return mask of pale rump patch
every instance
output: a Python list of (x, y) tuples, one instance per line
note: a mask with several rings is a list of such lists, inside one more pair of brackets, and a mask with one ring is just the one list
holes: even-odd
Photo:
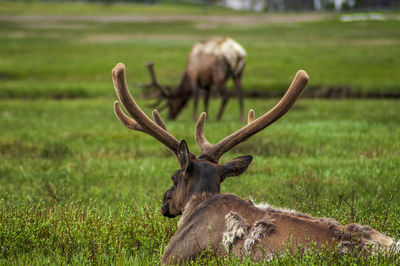
[(227, 37), (225, 38), (216, 38), (209, 40), (205, 42), (200, 42), (196, 44), (192, 49), (191, 54), (196, 55), (200, 53), (203, 53), (220, 57), (223, 57), (228, 63), (234, 74), (236, 75), (242, 70), (245, 63), (246, 58), (247, 54), (244, 48), (238, 43), (232, 39)]
[(375, 255), (376, 254), (380, 253), (385, 252), (389, 254), (400, 254), (400, 241), (394, 241), (394, 239), (386, 236), (378, 232), (379, 236), (375, 237), (371, 240), (367, 240), (365, 243), (363, 250)]
[(241, 238), (246, 234), (247, 234), (248, 229), (247, 221), (241, 216), (238, 213), (234, 212), (229, 212), (225, 217), (226, 226), (226, 230), (223, 234), (223, 239), (222, 241), (226, 251), (229, 252), (231, 249), (236, 240)]
[(395, 253), (399, 253), (400, 255), (400, 240), (399, 240), (395, 242), (394, 242), (391, 247), (391, 251)]
[(275, 228), (273, 224), (274, 220), (269, 217), (267, 213), (261, 220), (255, 222), (245, 240), (244, 245), (245, 251), (249, 254), (252, 250), (253, 248), (260, 239), (268, 236), (272, 233), (274, 232)]
[(341, 252), (346, 253), (356, 248), (358, 251), (363, 252), (370, 254), (375, 254), (383, 252), (391, 252), (394, 248), (394, 240), (390, 237), (386, 236), (378, 231), (368, 226), (363, 226), (355, 223), (347, 225), (341, 233), (340, 240), (338, 247)]

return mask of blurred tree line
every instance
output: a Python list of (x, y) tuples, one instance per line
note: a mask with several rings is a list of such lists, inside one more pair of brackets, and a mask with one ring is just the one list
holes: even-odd
[(393, 9), (400, 8), (400, 0), (222, 0), (229, 5), (229, 2), (239, 1), (246, 2), (246, 1), (255, 3), (256, 2), (261, 2), (263, 6), (264, 10), (284, 11), (289, 10), (374, 10)]
[[(229, 7), (237, 9), (244, 9), (258, 11), (266, 11), (270, 10), (275, 11), (315, 10), (373, 10), (396, 9), (400, 9), (400, 0), (40, 0), (38, 1), (58, 2), (101, 2), (108, 5), (118, 2), (150, 4), (168, 3), (181, 4), (189, 4), (191, 3), (202, 4), (207, 7), (211, 5), (217, 5)], [(21, 0), (24, 1), (34, 1), (32, 0)]]

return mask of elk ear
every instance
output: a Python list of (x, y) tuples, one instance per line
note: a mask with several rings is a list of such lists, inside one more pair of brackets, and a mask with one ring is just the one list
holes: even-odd
[(226, 177), (237, 176), (238, 176), (245, 172), (250, 164), (253, 158), (250, 154), (245, 156), (241, 156), (234, 159), (228, 162), (222, 166), (222, 168), (220, 178), (220, 182), (223, 182)]
[(185, 172), (189, 168), (190, 162), (190, 155), (189, 150), (187, 144), (185, 140), (182, 140), (180, 143), (178, 151), (178, 158), (181, 169)]

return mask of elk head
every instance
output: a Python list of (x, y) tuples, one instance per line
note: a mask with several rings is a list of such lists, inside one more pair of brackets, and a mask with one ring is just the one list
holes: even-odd
[(163, 105), (158, 109), (161, 111), (168, 107), (168, 119), (175, 119), (183, 109), (186, 104), (191, 96), (192, 92), (190, 91), (185, 91), (184, 88), (189, 88), (188, 82), (190, 82), (188, 76), (186, 72), (184, 73), (180, 83), (177, 87), (173, 88), (166, 86), (161, 85), (157, 80), (154, 68), (154, 62), (150, 62), (145, 64), (150, 74), (151, 82), (143, 87), (153, 87), (158, 90), (154, 96), (158, 99), (151, 105), (152, 109), (157, 107), (164, 101), (165, 101)]
[(170, 217), (174, 217), (181, 214), (187, 203), (192, 197), (203, 193), (210, 194), (220, 193), (220, 184), (228, 177), (233, 176), (237, 176), (245, 172), (252, 160), (252, 156), (248, 155), (239, 157), (223, 165), (221, 165), (205, 159), (196, 159), (192, 157), (187, 145), (183, 139), (179, 145), (178, 154), (178, 160), (181, 168), (173, 173), (171, 177), (173, 183), (172, 187), (165, 192), (161, 211), (164, 216)]
[(252, 160), (252, 156), (248, 155), (239, 157), (228, 162), (223, 165), (218, 164), (219, 158), (225, 153), (238, 144), (247, 140), (252, 136), (277, 120), (287, 112), (302, 93), (309, 79), (305, 71), (298, 71), (288, 90), (279, 103), (269, 111), (256, 119), (253, 110), (249, 111), (247, 124), (232, 134), (226, 137), (214, 145), (210, 144), (204, 135), (204, 126), (206, 118), (206, 112), (201, 114), (197, 123), (195, 131), (195, 140), (202, 153), (198, 159), (190, 152), (184, 139), (180, 142), (168, 132), (165, 124), (159, 115), (157, 109), (153, 111), (154, 122), (140, 109), (129, 92), (125, 81), (125, 66), (120, 62), (112, 71), (114, 86), (118, 97), (132, 118), (124, 114), (117, 100), (114, 104), (114, 111), (118, 119), (128, 128), (149, 134), (162, 143), (176, 155), (180, 168), (171, 177), (173, 183), (172, 187), (165, 192), (161, 211), (164, 216), (173, 217), (180, 215), (190, 199), (194, 196), (204, 194), (214, 194), (220, 192), (220, 185), (227, 177), (240, 175), (245, 172)]

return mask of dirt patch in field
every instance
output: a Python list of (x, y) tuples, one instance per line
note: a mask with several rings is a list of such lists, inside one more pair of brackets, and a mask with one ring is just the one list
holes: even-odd
[(268, 24), (310, 22), (323, 20), (332, 16), (328, 14), (308, 13), (302, 14), (256, 14), (232, 16), (214, 16), (192, 15), (124, 15), (102, 16), (59, 16), (41, 15), (37, 16), (21, 15), (16, 16), (6, 15), (1, 15), (0, 20), (5, 21), (26, 21), (30, 22), (49, 21), (66, 22), (71, 21), (102, 22), (106, 22), (110, 23), (117, 22), (163, 22), (186, 21), (190, 21), (199, 22), (204, 28), (204, 21), (207, 25), (218, 24), (251, 25), (256, 25), (262, 23)]
[(180, 34), (89, 34), (79, 40), (86, 43), (100, 43), (121, 42), (137, 40), (187, 40), (195, 42), (199, 39), (195, 36)]
[(89, 34), (91, 35), (87, 35), (79, 40), (81, 41), (79, 42), (90, 43), (106, 43), (117, 42), (126, 41), (133, 38), (133, 35), (127, 34)]
[(40, 36), (42, 38), (56, 39), (60, 39), (66, 36), (61, 33), (53, 33), (55, 32), (47, 33), (42, 33), (39, 35), (38, 34), (34, 32), (19, 31), (15, 31), (5, 35), (6, 37), (16, 39), (39, 38), (37, 37)]
[(36, 23), (30, 23), (26, 22), (24, 25), (24, 27), (28, 28), (37, 29), (70, 29), (74, 30), (79, 29), (85, 29), (89, 27), (89, 26), (84, 24), (70, 23), (62, 23), (58, 22), (48, 23), (45, 21), (46, 22)]

